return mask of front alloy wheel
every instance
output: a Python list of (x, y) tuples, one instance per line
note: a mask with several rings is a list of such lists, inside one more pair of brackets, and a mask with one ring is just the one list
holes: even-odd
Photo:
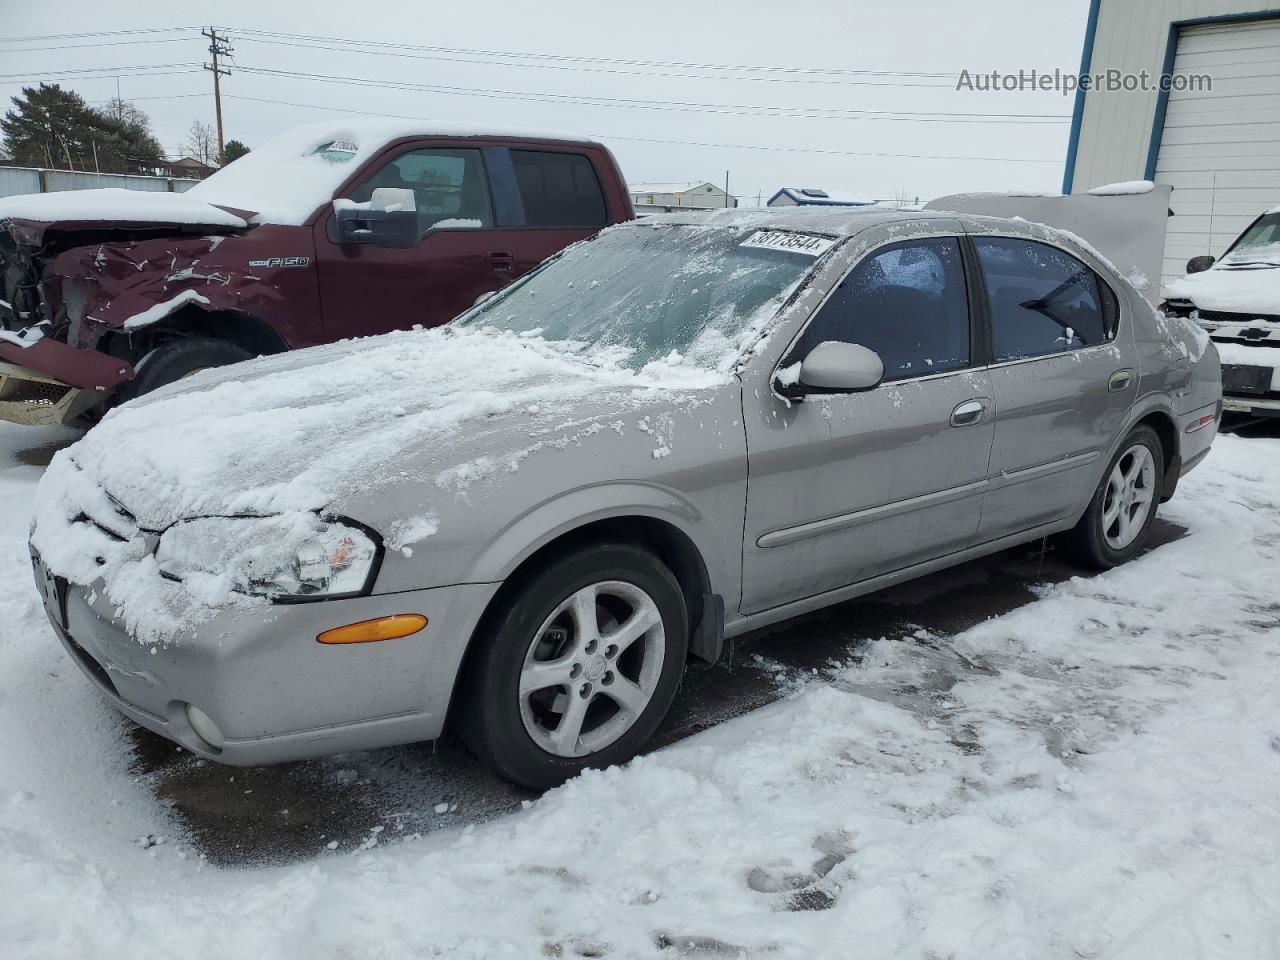
[(536, 633), (526, 655), (520, 678), (520, 711), (525, 730), (542, 749), (560, 757), (576, 757), (596, 753), (610, 745), (635, 724), (652, 699), (661, 676), (665, 650), (665, 632), (656, 602), (640, 587), (620, 580), (592, 583), (576, 591), (556, 608)]
[(553, 787), (589, 767), (601, 768), (631, 760), (653, 733), (669, 709), (685, 665), (689, 628), (684, 596), (673, 574), (652, 552), (627, 544), (600, 544), (579, 549), (522, 576), (503, 591), (473, 644), (459, 691), (456, 729), (473, 752), (510, 780), (535, 788)]

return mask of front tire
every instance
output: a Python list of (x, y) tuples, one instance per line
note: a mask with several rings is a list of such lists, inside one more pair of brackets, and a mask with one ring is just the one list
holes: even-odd
[(1141, 424), (1130, 432), (1110, 461), (1092, 500), (1077, 526), (1062, 537), (1061, 544), (1066, 552), (1082, 563), (1098, 569), (1108, 569), (1128, 561), (1143, 549), (1156, 516), (1163, 481), (1164, 453), (1161, 441), (1153, 429)]
[(191, 336), (173, 340), (156, 348), (145, 357), (136, 376), (126, 384), (121, 397), (122, 402), (145, 394), (208, 368), (232, 364), (251, 358), (252, 354), (233, 343), (210, 337)]
[(475, 642), (479, 644), (461, 685), (459, 734), (472, 752), (509, 780), (538, 790), (556, 786), (589, 767), (602, 768), (634, 758), (668, 712), (684, 668), (688, 642), (688, 617), (682, 591), (669, 569), (651, 553), (631, 545), (605, 544), (574, 551), (523, 581), (507, 596)]

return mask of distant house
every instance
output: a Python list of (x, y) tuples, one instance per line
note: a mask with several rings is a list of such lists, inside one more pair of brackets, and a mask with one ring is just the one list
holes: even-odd
[(217, 167), (206, 164), (195, 158), (188, 156), (184, 156), (179, 159), (167, 162), (164, 167), (166, 176), (178, 178), (204, 179), (216, 172)]
[(676, 183), (643, 183), (630, 185), (630, 194), (638, 215), (677, 211), (692, 208), (720, 208), (737, 206), (737, 199), (727, 195), (723, 189), (708, 181)]
[(768, 200), (767, 207), (786, 206), (867, 206), (875, 204), (876, 200), (840, 193), (833, 193), (817, 188), (782, 187)]

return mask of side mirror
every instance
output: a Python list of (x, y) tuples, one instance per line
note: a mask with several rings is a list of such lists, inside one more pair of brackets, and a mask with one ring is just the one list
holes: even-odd
[(406, 188), (377, 188), (372, 191), (371, 200), (362, 203), (337, 198), (333, 202), (338, 243), (366, 243), (381, 247), (398, 248), (414, 248), (419, 242), (419, 224), (413, 190)]
[(815, 346), (802, 361), (798, 378), (798, 393), (846, 393), (872, 389), (880, 383), (884, 374), (883, 362), (877, 353), (861, 345), (827, 340)]
[(1208, 255), (1192, 257), (1186, 264), (1186, 270), (1187, 274), (1191, 274), (1205, 271), (1209, 269), (1214, 265), (1216, 261), (1215, 257)]

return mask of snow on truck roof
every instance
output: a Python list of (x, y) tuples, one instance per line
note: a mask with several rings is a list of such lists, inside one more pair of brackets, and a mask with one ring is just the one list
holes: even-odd
[(210, 176), (185, 194), (209, 203), (256, 211), (254, 222), (299, 225), (332, 197), (334, 192), (351, 174), (389, 142), (406, 137), (499, 137), (512, 139), (593, 142), (583, 137), (548, 131), (483, 128), (473, 126), (387, 120), (366, 119), (353, 121), (312, 123), (291, 128)]

